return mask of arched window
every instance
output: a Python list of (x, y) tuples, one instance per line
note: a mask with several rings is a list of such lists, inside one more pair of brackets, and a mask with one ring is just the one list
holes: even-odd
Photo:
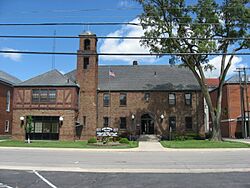
[(89, 39), (85, 39), (84, 42), (84, 50), (90, 50), (90, 40)]
[(6, 98), (6, 111), (9, 112), (10, 110), (10, 91), (7, 91)]

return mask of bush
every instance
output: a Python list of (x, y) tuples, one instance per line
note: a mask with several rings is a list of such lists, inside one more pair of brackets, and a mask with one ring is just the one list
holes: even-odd
[(95, 138), (90, 138), (88, 141), (89, 145), (91, 143), (97, 143), (97, 139)]
[(119, 143), (124, 144), (129, 144), (129, 140), (126, 138), (121, 138), (119, 142)]
[(237, 139), (244, 138), (242, 136), (242, 132), (237, 132), (236, 131), (235, 136)]

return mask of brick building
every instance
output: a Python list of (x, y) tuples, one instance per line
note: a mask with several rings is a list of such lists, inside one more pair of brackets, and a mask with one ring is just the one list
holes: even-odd
[(13, 85), (18, 83), (21, 82), (20, 80), (6, 73), (7, 72), (0, 71), (0, 135), (9, 135), (11, 134), (12, 126), (12, 117), (13, 99)]
[[(242, 113), (243, 115), (241, 108), (241, 97), (240, 90), (239, 77), (240, 76), (236, 75), (228, 79), (223, 86), (222, 103), (222, 111), (221, 124), (222, 136), (225, 137), (229, 137), (233, 138), (238, 137), (242, 137), (244, 131), (242, 123)], [(217, 95), (217, 90), (215, 89), (210, 92), (210, 94), (213, 102), (215, 103)], [(250, 99), (244, 95), (245, 96), (244, 101), (245, 99), (245, 110), (244, 110), (247, 117), (247, 103), (250, 104)], [(248, 97), (250, 94), (250, 88), (248, 84)], [(244, 81), (243, 77), (241, 81), (244, 86)], [(247, 128), (248, 135), (249, 137), (249, 128)], [(248, 82), (250, 81), (250, 77), (248, 75)], [(248, 121), (248, 118), (245, 119)]]
[(31, 139), (37, 139), (41, 140), (45, 139), (52, 140), (58, 140), (59, 138), (62, 140), (73, 140), (75, 133), (75, 122), (77, 117), (78, 111), (78, 86), (69, 79), (56, 70), (53, 70), (28, 80), (20, 83), (15, 86), (14, 91), (13, 116), (13, 120), (12, 137), (15, 139), (24, 139), (25, 135), (24, 126), (26, 122), (28, 116), (31, 116), (33, 121), (32, 126), (33, 126), (33, 130), (31, 135)]
[[(87, 139), (96, 135), (96, 128), (108, 127), (118, 128), (120, 134), (126, 135), (130, 134), (134, 135), (147, 134), (168, 135), (171, 126), (173, 131), (191, 131), (204, 135), (204, 100), (199, 85), (191, 72), (185, 68), (181, 68), (177, 66), (159, 65), (139, 65), (135, 61), (133, 65), (115, 66), (98, 66), (98, 58), (96, 49), (97, 41), (96, 35), (89, 32), (80, 35), (80, 47), (78, 51), (77, 64), (77, 69), (63, 75), (56, 71), (49, 72), (22, 83), (15, 87), (14, 94), (14, 119), (13, 136), (19, 139), (24, 137), (24, 131), (20, 126), (20, 117), (33, 116), (35, 120), (34, 124), (36, 133), (36, 120), (38, 123), (37, 131), (43, 134), (47, 125), (47, 117), (52, 117), (55, 119), (49, 124), (50, 128), (48, 132), (52, 132), (53, 122), (60, 125), (59, 117), (63, 118), (63, 124), (57, 128), (57, 136), (53, 138), (62, 140), (77, 139)], [(57, 94), (53, 94), (53, 103), (41, 102), (43, 95), (50, 97), (50, 90)], [(38, 132), (34, 138), (39, 138), (48, 139), (52, 138), (48, 136), (40, 137)], [(40, 96), (40, 102), (37, 102), (38, 99), (34, 98)], [(63, 81), (58, 83), (59, 76)], [(71, 93), (69, 98), (66, 92)], [(44, 120), (40, 120), (42, 116)], [(70, 98), (69, 102), (66, 101)]]

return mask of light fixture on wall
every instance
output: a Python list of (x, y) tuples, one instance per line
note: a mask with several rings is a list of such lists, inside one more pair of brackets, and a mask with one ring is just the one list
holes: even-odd
[(132, 121), (133, 120), (135, 119), (135, 115), (133, 113), (131, 116)]
[(61, 116), (60, 115), (59, 120), (60, 126), (63, 125), (63, 120), (65, 119)]
[(163, 121), (164, 117), (164, 115), (162, 113), (160, 117), (161, 123)]
[(20, 117), (21, 125), (24, 125), (24, 120), (26, 119), (22, 116)]

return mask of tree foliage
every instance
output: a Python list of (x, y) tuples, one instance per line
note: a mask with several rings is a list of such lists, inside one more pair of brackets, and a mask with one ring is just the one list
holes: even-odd
[[(189, 5), (183, 0), (136, 0), (143, 6), (143, 12), (140, 16), (140, 21), (144, 30), (145, 37), (141, 41), (142, 45), (149, 47), (150, 51), (154, 53), (189, 53), (184, 55), (180, 54), (178, 56), (181, 60), (184, 66), (187, 66), (193, 73), (200, 85), (209, 108), (213, 126), (213, 140), (221, 140), (220, 126), (221, 110), (222, 87), (224, 83), (227, 73), (231, 65), (234, 55), (226, 56), (229, 52), (234, 53), (241, 50), (249, 49), (250, 45), (249, 36), (250, 38), (249, 29), (250, 17), (249, 0), (225, 0), (220, 3), (213, 0), (199, 0), (195, 4)], [(223, 53), (220, 64), (220, 71), (217, 101), (213, 106), (205, 80), (205, 75), (204, 71), (214, 69), (213, 65), (209, 63), (209, 53)], [(204, 54), (196, 54), (198, 53), (206, 53)]]

